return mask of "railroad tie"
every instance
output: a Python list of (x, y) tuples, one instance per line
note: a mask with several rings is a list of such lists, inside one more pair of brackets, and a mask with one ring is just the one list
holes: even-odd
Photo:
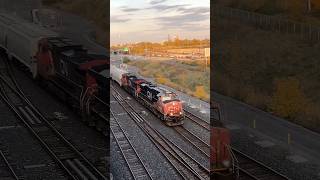
[(143, 121), (141, 120), (140, 117), (139, 118), (136, 112), (130, 112), (130, 113), (134, 118), (134, 119), (140, 123)]
[(77, 166), (83, 171), (84, 171), (85, 174), (89, 176), (91, 180), (99, 180), (88, 170), (90, 169), (87, 169), (79, 159), (75, 158), (74, 161)]
[(19, 106), (18, 108), (23, 115), (26, 119), (27, 121), (33, 125), (36, 124), (32, 118), (30, 116), (24, 109), (23, 107)]
[(35, 116), (35, 115), (32, 111), (28, 106), (25, 106), (25, 108), (34, 119), (36, 122), (40, 124), (41, 122), (38, 117)]
[(69, 159), (65, 161), (67, 162), (66, 163), (70, 166), (69, 167), (73, 168), (72, 169), (77, 175), (79, 177), (83, 180), (88, 180), (88, 176), (87, 178), (83, 173), (84, 172), (80, 172), (82, 171)]

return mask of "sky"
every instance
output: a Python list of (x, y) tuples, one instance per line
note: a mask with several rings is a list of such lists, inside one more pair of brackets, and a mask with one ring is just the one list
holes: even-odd
[(111, 0), (110, 21), (111, 45), (126, 43), (133, 43), (145, 41), (154, 42), (161, 42), (168, 39), (168, 34), (173, 39), (177, 34), (180, 39), (189, 38), (187, 39), (197, 38), (201, 39), (210, 38), (210, 0), (133, 0)]

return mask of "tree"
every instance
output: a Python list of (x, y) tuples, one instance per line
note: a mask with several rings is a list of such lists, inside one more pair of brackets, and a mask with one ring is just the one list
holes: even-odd
[(313, 8), (309, 10), (311, 11), (312, 10), (319, 10), (320, 8), (320, 1), (318, 0), (307, 0), (310, 1), (311, 7), (309, 8)]
[(275, 89), (271, 102), (271, 108), (274, 112), (282, 117), (289, 118), (295, 118), (303, 110), (307, 103), (307, 101), (304, 93), (300, 86), (300, 81), (295, 78), (289, 77), (291, 78), (276, 79), (274, 82)]
[(307, 6), (306, 5), (306, 1), (304, 0), (285, 0), (285, 7), (286, 5), (285, 9), (287, 9), (290, 14), (295, 17), (300, 17), (303, 13), (303, 11), (304, 13)]

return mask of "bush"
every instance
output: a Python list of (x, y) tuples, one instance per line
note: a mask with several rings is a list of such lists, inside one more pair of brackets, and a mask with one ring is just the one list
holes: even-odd
[(145, 77), (149, 77), (154, 78), (157, 83), (165, 85), (181, 91), (193, 96), (195, 96), (204, 100), (209, 100), (210, 88), (209, 86), (210, 82), (210, 71), (203, 71), (203, 68), (199, 68), (198, 66), (184, 64), (175, 62), (176, 63), (168, 63), (168, 61), (155, 61), (149, 60), (147, 61), (131, 61), (130, 64), (139, 68), (139, 74)]
[(271, 105), (271, 109), (277, 114), (283, 117), (294, 119), (300, 113), (304, 111), (300, 111), (305, 108), (307, 104), (305, 95), (300, 87), (300, 81), (294, 78), (285, 78), (281, 79), (276, 79), (275, 82), (275, 90), (272, 98)]
[(205, 91), (204, 86), (196, 86), (196, 89), (194, 93), (194, 96), (200, 98), (200, 99), (204, 99), (204, 100), (209, 98), (209, 94)]
[(131, 60), (127, 57), (123, 57), (123, 60), (122, 60), (124, 64), (127, 64), (131, 62)]

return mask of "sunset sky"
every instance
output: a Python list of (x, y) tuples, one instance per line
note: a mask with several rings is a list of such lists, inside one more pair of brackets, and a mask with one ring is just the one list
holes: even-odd
[(121, 43), (136, 42), (146, 41), (157, 42), (167, 40), (169, 33), (172, 39), (176, 34), (181, 38), (200, 38), (202, 39), (210, 37), (210, 0), (182, 0), (178, 1), (174, 0), (111, 0), (111, 44), (113, 45)]

